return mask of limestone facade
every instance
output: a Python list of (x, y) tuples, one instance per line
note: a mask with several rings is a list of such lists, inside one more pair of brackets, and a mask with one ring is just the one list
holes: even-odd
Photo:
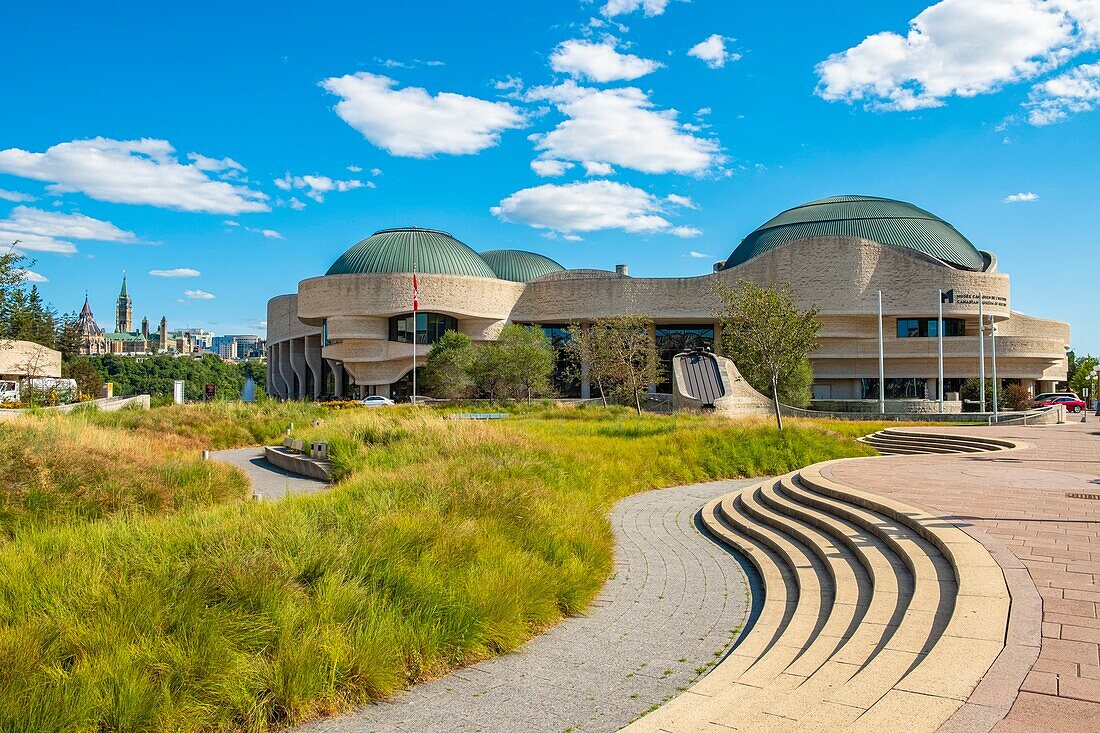
[[(1012, 312), (1008, 275), (997, 272), (995, 264), (983, 273), (957, 269), (918, 252), (851, 237), (816, 237), (784, 244), (734, 268), (690, 278), (636, 278), (610, 271), (573, 270), (551, 273), (525, 284), (485, 277), (418, 274), (420, 311), (457, 318), (457, 327), (476, 341), (492, 340), (509, 322), (548, 325), (581, 324), (600, 317), (630, 313), (647, 315), (660, 325), (711, 324), (717, 330), (719, 305), (714, 285), (746, 279), (761, 284), (788, 284), (800, 307), (818, 306), (821, 325), (819, 346), (811, 356), (815, 374), (815, 395), (829, 399), (866, 398), (866, 382), (878, 377), (877, 292), (883, 293), (885, 370), (887, 379), (923, 381), (930, 397), (936, 393), (937, 338), (898, 338), (897, 319), (936, 318), (940, 291), (947, 293), (943, 317), (964, 320), (963, 335), (944, 337), (944, 384), (979, 375), (978, 294), (983, 296), (985, 317), (996, 322), (997, 377), (1019, 381), (1037, 394), (1066, 379), (1069, 324)], [(390, 318), (412, 312), (412, 278), (404, 273), (331, 275), (303, 280), (296, 294), (277, 296), (268, 302), (268, 391), (284, 398), (390, 394), (392, 385), (410, 372), (413, 364), (413, 345), (390, 340)], [(985, 329), (986, 375), (991, 376), (992, 342)], [(429, 347), (418, 344), (417, 365), (422, 365)]]

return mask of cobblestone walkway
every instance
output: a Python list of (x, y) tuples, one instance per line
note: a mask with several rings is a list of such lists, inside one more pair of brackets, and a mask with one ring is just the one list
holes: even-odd
[(749, 612), (746, 577), (734, 557), (696, 529), (696, 514), (707, 501), (751, 482), (721, 482), (648, 492), (625, 499), (616, 506), (611, 519), (617, 538), (615, 571), (587, 616), (571, 619), (531, 641), (519, 651), (460, 670), (440, 680), (418, 686), (389, 702), (369, 706), (351, 714), (298, 727), (295, 733), (436, 733), (461, 733), (479, 731), (538, 733), (613, 732), (686, 687), (728, 648)]
[[(1034, 447), (1003, 454), (994, 453), (963, 456), (914, 456), (843, 463), (830, 469), (834, 478), (848, 485), (929, 507), (971, 522), (1007, 546), (1030, 576), (1042, 597), (1042, 619), (1039, 655), (1008, 716), (993, 730), (999, 733), (1100, 731), (1100, 421), (1091, 415), (1087, 424), (1072, 416), (1068, 425), (1040, 427), (930, 428), (929, 432), (975, 434), (1025, 441)], [(1069, 493), (1090, 495), (1095, 498), (1070, 498)]]
[(254, 491), (259, 492), (265, 501), (279, 499), (291, 494), (314, 493), (328, 489), (330, 485), (326, 482), (312, 479), (288, 472), (274, 466), (263, 459), (263, 448), (250, 447), (242, 449), (218, 451), (211, 452), (211, 459), (239, 467), (248, 477)]

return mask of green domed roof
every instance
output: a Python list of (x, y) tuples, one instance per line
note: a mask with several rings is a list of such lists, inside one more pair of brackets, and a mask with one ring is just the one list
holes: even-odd
[(493, 250), (480, 253), (481, 258), (487, 263), (500, 279), (518, 282), (528, 282), (549, 273), (563, 271), (564, 267), (555, 261), (541, 254), (520, 250)]
[(836, 236), (861, 238), (887, 245), (915, 250), (957, 269), (981, 271), (987, 262), (977, 248), (951, 225), (933, 214), (908, 203), (890, 199), (864, 196), (840, 196), (815, 201), (784, 211), (748, 235), (728, 258), (722, 269), (732, 268), (786, 243), (806, 238)]
[(473, 249), (445, 232), (435, 230), (411, 227), (381, 230), (351, 247), (338, 258), (325, 275), (369, 273), (411, 273), (415, 269), (418, 273), (441, 274), (493, 278), (497, 277), (489, 266)]

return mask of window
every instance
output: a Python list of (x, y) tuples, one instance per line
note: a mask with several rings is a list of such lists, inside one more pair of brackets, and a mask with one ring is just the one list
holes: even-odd
[[(454, 317), (431, 313), (417, 313), (416, 317), (416, 344), (432, 344), (442, 336), (445, 332), (458, 329), (458, 322)], [(391, 317), (389, 324), (389, 340), (404, 343), (413, 343), (413, 314)]]
[[(886, 378), (885, 383), (886, 399), (922, 399), (926, 398), (927, 379), (922, 378)], [(862, 399), (879, 399), (879, 382), (877, 378), (863, 378), (862, 383)]]
[[(938, 318), (912, 318), (910, 319), (897, 319), (897, 338), (930, 337), (938, 337)], [(965, 336), (965, 319), (957, 318), (944, 318), (944, 337)]]
[(661, 366), (661, 372), (656, 390), (660, 393), (672, 393), (672, 368), (673, 358), (676, 354), (687, 350), (700, 348), (713, 349), (714, 343), (714, 326), (710, 324), (693, 324), (691, 325), (659, 325), (655, 327), (656, 344)]

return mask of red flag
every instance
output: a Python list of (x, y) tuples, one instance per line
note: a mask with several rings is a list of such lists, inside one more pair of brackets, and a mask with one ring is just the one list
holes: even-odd
[(418, 285), (415, 271), (413, 274), (412, 286), (413, 284), (413, 311), (414, 313), (418, 312), (419, 307), (418, 294)]

